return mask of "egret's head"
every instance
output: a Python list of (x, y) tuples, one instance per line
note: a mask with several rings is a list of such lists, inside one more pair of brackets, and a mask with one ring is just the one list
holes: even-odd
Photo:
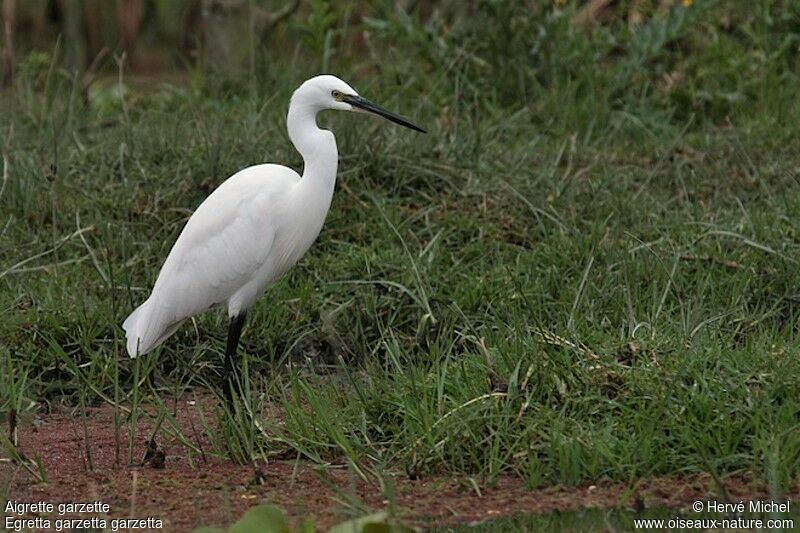
[(423, 133), (427, 133), (403, 117), (387, 110), (358, 95), (356, 91), (346, 83), (335, 76), (329, 75), (319, 75), (304, 82), (295, 92), (292, 98), (292, 105), (309, 106), (318, 111), (328, 109), (369, 113), (377, 115), (396, 123)]

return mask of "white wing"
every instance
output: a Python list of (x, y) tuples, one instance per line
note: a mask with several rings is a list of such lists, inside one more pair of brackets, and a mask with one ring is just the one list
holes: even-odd
[(145, 303), (132, 313), (123, 325), (127, 334), (129, 355), (143, 354), (153, 349), (175, 331), (182, 321), (215, 305), (226, 302), (237, 290), (254, 280), (257, 275), (269, 275), (261, 267), (268, 261), (276, 231), (275, 215), (281, 198), (300, 178), (293, 170), (277, 165), (257, 165), (243, 170), (227, 179), (201, 204), (190, 218), (168, 256), (159, 274), (151, 295)]

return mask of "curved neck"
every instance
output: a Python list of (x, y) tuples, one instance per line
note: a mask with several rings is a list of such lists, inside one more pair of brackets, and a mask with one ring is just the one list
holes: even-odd
[(335, 138), (332, 132), (318, 128), (316, 121), (316, 115), (321, 109), (314, 106), (306, 105), (293, 100), (290, 105), (287, 120), (288, 136), (304, 160), (304, 168), (300, 184), (304, 187), (323, 188), (332, 194), (337, 172), (338, 156)]

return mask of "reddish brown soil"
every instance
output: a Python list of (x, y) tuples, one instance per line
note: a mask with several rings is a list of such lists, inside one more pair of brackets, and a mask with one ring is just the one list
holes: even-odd
[[(120, 464), (116, 460), (113, 408), (102, 407), (87, 409), (88, 440), (92, 466), (89, 470), (81, 415), (64, 412), (42, 416), (19, 431), (19, 447), (26, 455), (41, 457), (50, 482), (38, 484), (26, 470), (8, 463), (0, 464), (0, 489), (8, 487), (8, 499), (23, 502), (86, 502), (100, 500), (112, 508), (105, 518), (161, 518), (167, 531), (186, 531), (201, 525), (226, 525), (236, 520), (248, 508), (259, 503), (273, 503), (283, 507), (295, 522), (311, 515), (323, 529), (349, 517), (343, 502), (351, 495), (371, 510), (382, 510), (388, 506), (377, 483), (367, 483), (345, 468), (327, 468), (324, 475), (310, 463), (276, 459), (261, 468), (263, 479), (256, 484), (253, 466), (238, 466), (225, 459), (193, 455), (189, 461), (187, 448), (162, 435), (158, 437), (166, 455), (162, 469), (151, 465), (127, 467), (127, 435), (123, 429), (120, 439)], [(544, 513), (589, 507), (650, 506), (681, 508), (698, 499), (707, 498), (720, 492), (709, 476), (697, 475), (641, 481), (632, 492), (628, 484), (607, 482), (575, 487), (556, 486), (531, 491), (516, 477), (506, 475), (490, 485), (480, 486), (480, 495), (466, 479), (448, 478), (410, 479), (402, 474), (394, 478), (396, 508), (410, 523), (447, 525), (473, 522), (524, 513)], [(177, 418), (187, 437), (211, 450), (196, 408), (189, 408), (185, 401), (179, 403)], [(740, 476), (724, 481), (732, 500), (768, 497), (763, 485)], [(141, 460), (153, 427), (152, 419), (140, 420), (135, 453)], [(800, 496), (800, 490), (788, 495), (793, 500)]]

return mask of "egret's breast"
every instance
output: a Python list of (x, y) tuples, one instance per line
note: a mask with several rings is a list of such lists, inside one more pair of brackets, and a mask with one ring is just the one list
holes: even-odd
[(277, 256), (279, 260), (277, 265), (281, 275), (297, 263), (310, 248), (316, 240), (324, 223), (325, 214), (321, 215), (314, 213), (307, 213), (306, 216), (298, 220), (294, 226), (285, 228), (277, 237), (276, 248)]
[(280, 278), (297, 263), (313, 244), (321, 230), (328, 212), (332, 195), (332, 188), (321, 190), (315, 187), (301, 188), (299, 186), (285, 196), (281, 202), (275, 202), (271, 211), (274, 233), (274, 239), (267, 258), (252, 281), (233, 295), (229, 302), (229, 312), (247, 308), (256, 298)]

